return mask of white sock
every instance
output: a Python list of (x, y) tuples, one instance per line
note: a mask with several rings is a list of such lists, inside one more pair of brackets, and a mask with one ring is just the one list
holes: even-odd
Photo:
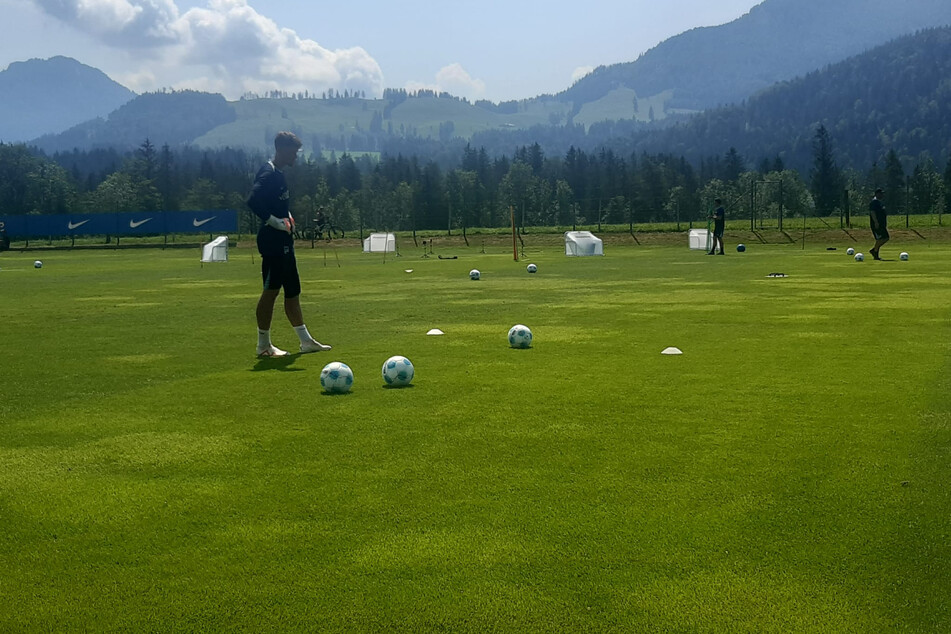
[(303, 324), (297, 327), (294, 327), (295, 332), (297, 333), (302, 344), (310, 341), (313, 339), (307, 329), (306, 325)]
[(259, 328), (258, 331), (258, 342), (257, 346), (259, 350), (268, 349), (271, 345), (270, 334), (270, 330), (263, 330)]

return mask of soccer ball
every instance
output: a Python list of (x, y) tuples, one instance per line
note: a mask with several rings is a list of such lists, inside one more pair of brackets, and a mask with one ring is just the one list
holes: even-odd
[(909, 254), (906, 252), (901, 252), (899, 258), (900, 256), (900, 260), (905, 261), (907, 261), (909, 258)]
[(480, 280), (481, 276), (480, 270), (474, 269), (469, 272), (469, 276), (471, 280)]
[(526, 325), (516, 324), (508, 331), (508, 340), (511, 347), (523, 349), (531, 347), (533, 336), (531, 331)]
[(864, 261), (864, 255), (861, 253), (856, 253), (854, 256), (855, 261), (860, 262)]
[(847, 249), (847, 253), (850, 257), (851, 256), (855, 254), (855, 252), (854, 248), (851, 248), (851, 247)]
[(531, 263), (527, 265), (526, 269), (528, 273), (536, 273), (537, 271), (537, 266), (533, 263)]
[(740, 252), (745, 252), (746, 248), (744, 244), (738, 244), (736, 248), (737, 251)]
[(322, 369), (320, 376), (320, 384), (325, 391), (332, 393), (343, 393), (347, 392), (351, 389), (353, 382), (353, 372), (347, 365), (341, 362), (331, 362)]
[(414, 376), (414, 367), (410, 360), (405, 357), (396, 355), (386, 360), (382, 367), (382, 377), (385, 383), (389, 386), (398, 387), (410, 384)]
[(37, 259), (34, 263), (34, 268), (39, 269), (40, 267), (41, 269), (43, 265), (42, 261), (38, 260)]

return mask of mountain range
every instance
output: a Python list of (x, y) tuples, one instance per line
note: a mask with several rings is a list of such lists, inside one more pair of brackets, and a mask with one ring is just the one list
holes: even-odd
[(587, 102), (598, 99), (619, 86), (627, 87), (644, 96), (658, 95), (669, 91), (666, 107), (678, 110), (701, 110), (740, 102), (770, 85), (817, 70), (917, 30), (951, 24), (951, 1), (942, 0), (766, 0), (735, 21), (719, 26), (693, 29), (668, 39), (648, 51), (633, 62), (601, 66), (557, 97), (578, 102)]
[(133, 92), (109, 78), (104, 72), (67, 57), (58, 56), (46, 60), (34, 59), (10, 64), (6, 70), (0, 72), (0, 141), (7, 142), (27, 141), (45, 134), (60, 132), (88, 120), (105, 116), (135, 97)]
[(833, 140), (841, 167), (865, 170), (892, 151), (907, 164), (915, 164), (923, 155), (942, 162), (951, 159), (951, 26), (921, 31), (892, 41), (828, 67), (770, 87), (741, 104), (708, 110), (686, 119), (683, 123), (640, 135), (629, 151), (674, 153), (696, 163), (706, 157), (720, 155), (729, 147), (754, 160), (780, 158), (787, 165), (804, 171), (812, 165), (815, 131), (822, 125)]
[(431, 139), (436, 142), (482, 138), (487, 134), (541, 134), (543, 128), (591, 131), (605, 121), (629, 122), (638, 130), (652, 122), (682, 119), (686, 113), (713, 109), (720, 104), (742, 104), (759, 92), (827, 67), (899, 36), (921, 29), (951, 24), (951, 3), (946, 0), (906, 0), (900, 4), (879, 0), (767, 0), (740, 18), (723, 26), (695, 29), (671, 38), (629, 63), (600, 67), (563, 92), (508, 103), (470, 102), (444, 94), (387, 90), (382, 99), (365, 99), (350, 95), (311, 96), (293, 95), (228, 102), (222, 96), (188, 91), (166, 91), (136, 96), (96, 70), (65, 57), (16, 63), (0, 73), (1, 140), (27, 140), (48, 153), (105, 147), (129, 150), (148, 138), (154, 145), (266, 148), (277, 129), (294, 129), (313, 150), (382, 151), (394, 139)]

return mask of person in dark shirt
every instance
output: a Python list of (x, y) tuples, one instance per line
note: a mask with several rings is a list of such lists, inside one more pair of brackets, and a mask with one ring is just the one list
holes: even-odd
[(301, 285), (295, 257), (293, 236), (294, 220), (289, 208), (289, 194), (283, 170), (294, 165), (303, 142), (294, 134), (289, 132), (279, 132), (274, 139), (275, 151), (274, 158), (261, 167), (256, 176), (246, 204), (263, 221), (257, 236), (257, 246), (262, 258), (263, 289), (256, 310), (258, 337), (256, 352), (258, 357), (280, 357), (289, 354), (270, 343), (270, 328), (277, 296), (284, 290), (284, 311), (300, 340), (300, 352), (306, 353), (330, 350), (331, 346), (316, 341), (309, 333), (303, 319), (300, 301)]
[(713, 242), (711, 250), (707, 255), (715, 255), (717, 252), (717, 244), (719, 244), (719, 255), (725, 255), (723, 240), (723, 236), (725, 225), (725, 211), (722, 205), (722, 201), (719, 198), (714, 201), (717, 206), (712, 217), (714, 221)]
[(327, 228), (327, 220), (322, 207), (318, 208), (314, 221), (316, 230), (318, 234), (318, 238), (321, 239), (323, 238), (323, 234)]
[(873, 198), (869, 203), (870, 225), (873, 236), (876, 241), (874, 245), (869, 251), (875, 260), (881, 260), (879, 253), (880, 249), (890, 238), (887, 228), (887, 216), (884, 204), (882, 200), (884, 196), (884, 191), (880, 188), (875, 190)]

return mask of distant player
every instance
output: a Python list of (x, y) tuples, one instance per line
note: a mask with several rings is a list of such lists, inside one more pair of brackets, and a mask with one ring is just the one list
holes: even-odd
[(276, 298), (283, 288), (284, 294), (284, 312), (300, 339), (300, 352), (306, 353), (330, 350), (332, 346), (321, 344), (311, 336), (304, 322), (300, 302), (301, 285), (295, 257), (293, 237), (294, 221), (289, 208), (289, 194), (283, 170), (294, 165), (303, 142), (292, 132), (279, 132), (274, 139), (275, 151), (274, 158), (261, 167), (256, 176), (247, 204), (263, 222), (257, 236), (257, 246), (262, 258), (263, 290), (256, 308), (258, 339), (256, 353), (258, 357), (281, 357), (289, 354), (271, 344), (270, 329)]
[(869, 204), (870, 225), (873, 236), (876, 240), (875, 244), (869, 251), (875, 260), (881, 260), (879, 253), (880, 249), (890, 238), (887, 228), (887, 216), (885, 207), (883, 201), (884, 193), (883, 189), (879, 188), (875, 190), (873, 198)]
[(723, 236), (725, 225), (725, 211), (722, 205), (722, 200), (718, 198), (714, 202), (717, 206), (712, 217), (714, 221), (713, 242), (711, 250), (707, 255), (715, 255), (717, 252), (717, 245), (719, 242), (719, 255), (725, 255), (723, 240)]
[(317, 209), (316, 215), (314, 219), (316, 230), (318, 235), (318, 239), (323, 239), (323, 234), (327, 229), (327, 219), (325, 215), (322, 207)]

